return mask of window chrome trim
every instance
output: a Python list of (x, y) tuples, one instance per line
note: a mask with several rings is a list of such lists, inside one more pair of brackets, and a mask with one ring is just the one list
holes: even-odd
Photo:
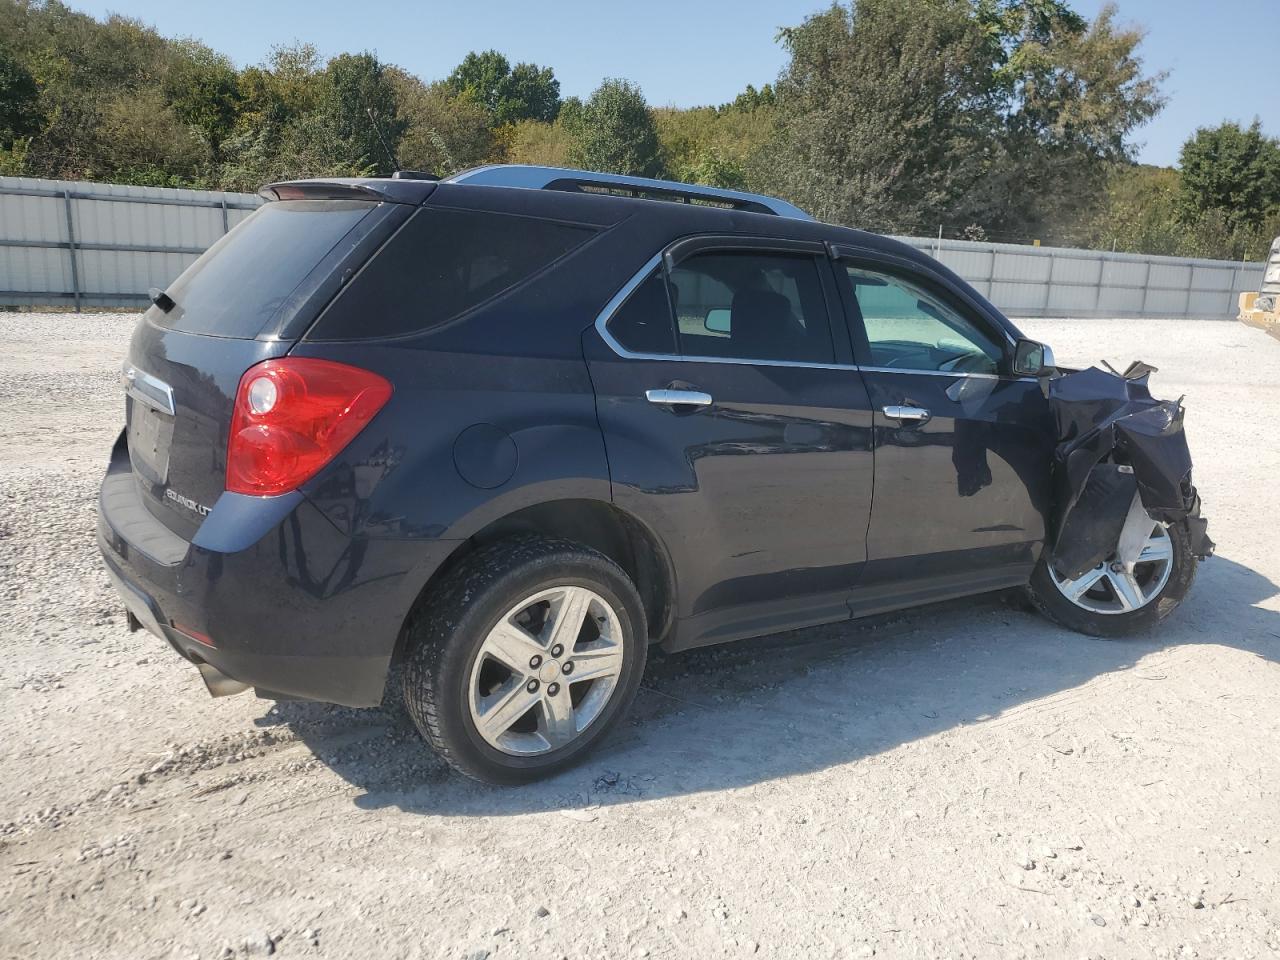
[(1023, 376), (1015, 377), (998, 374), (918, 370), (906, 368), (889, 368), (851, 364), (749, 359), (673, 354), (655, 354), (629, 351), (608, 330), (609, 322), (629, 297), (649, 276), (652, 271), (662, 264), (666, 250), (651, 257), (606, 304), (594, 320), (594, 327), (611, 351), (623, 359), (650, 361), (712, 363), (750, 366), (788, 367), (806, 369), (843, 370), (878, 373), (913, 374), (959, 378), (987, 379), (1036, 382), (1039, 378)]
[(927, 370), (911, 368), (898, 368), (871, 366), (861, 366), (856, 368), (864, 372), (954, 377), (1016, 381), (1027, 381), (1036, 382), (1039, 378), (1028, 376), (1020, 376), (974, 372), (959, 372), (935, 370)]
[(172, 389), (168, 384), (126, 362), (122, 365), (122, 380), (125, 392), (136, 400), (162, 413), (175, 417), (176, 413)]
[(662, 264), (665, 250), (650, 258), (628, 282), (614, 295), (597, 316), (594, 325), (601, 337), (614, 353), (625, 359), (652, 361), (668, 361), (730, 364), (748, 366), (792, 367), (799, 368), (847, 370), (859, 370), (857, 366), (849, 364), (807, 362), (701, 356), (678, 354), (656, 354), (633, 352), (622, 345), (608, 329), (608, 324), (627, 299), (649, 276), (653, 270)]

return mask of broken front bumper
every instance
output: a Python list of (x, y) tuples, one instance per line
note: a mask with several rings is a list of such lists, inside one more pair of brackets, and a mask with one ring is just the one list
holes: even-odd
[(1214, 551), (1201, 510), (1200, 498), (1192, 482), (1192, 464), (1183, 426), (1185, 411), (1180, 401), (1159, 401), (1148, 390), (1148, 378), (1155, 368), (1135, 362), (1122, 374), (1091, 367), (1048, 380), (1045, 386), (1058, 431), (1054, 468), (1055, 504), (1049, 539), (1055, 572), (1064, 579), (1074, 579), (1114, 554), (1135, 501), (1155, 520), (1167, 524), (1184, 523), (1188, 530), (1193, 554), (1203, 559)]

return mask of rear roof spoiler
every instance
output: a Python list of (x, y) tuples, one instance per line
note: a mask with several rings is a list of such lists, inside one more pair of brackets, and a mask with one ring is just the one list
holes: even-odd
[(279, 182), (267, 185), (258, 190), (258, 195), (269, 201), (299, 199), (362, 200), (391, 202), (417, 205), (423, 203), (436, 186), (434, 181), (410, 179), (354, 178), (322, 178)]

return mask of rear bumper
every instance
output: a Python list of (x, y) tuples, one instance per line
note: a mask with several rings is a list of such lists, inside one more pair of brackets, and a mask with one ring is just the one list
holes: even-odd
[[(317, 700), (359, 707), (379, 704), (400, 629), (421, 585), (454, 544), (443, 541), (372, 540), (345, 536), (303, 497), (253, 498), (224, 494), (207, 517), (193, 542), (178, 541), (147, 509), (129, 468), (127, 448), (118, 443), (99, 497), (98, 542), (108, 573), (126, 608), (142, 626), (171, 645), (184, 659), (256, 688), (259, 696)], [(211, 639), (212, 646), (196, 639), (193, 633)]]

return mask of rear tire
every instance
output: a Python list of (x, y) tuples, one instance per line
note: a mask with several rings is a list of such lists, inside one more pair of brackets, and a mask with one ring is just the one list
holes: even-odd
[(1166, 529), (1172, 550), (1172, 566), (1167, 581), (1154, 596), (1138, 609), (1116, 613), (1101, 613), (1086, 609), (1069, 599), (1059, 586), (1050, 570), (1050, 559), (1047, 550), (1042, 556), (1033, 574), (1028, 590), (1032, 603), (1049, 619), (1071, 630), (1093, 636), (1111, 638), (1125, 636), (1154, 628), (1166, 619), (1178, 607), (1194, 580), (1198, 560), (1192, 552), (1188, 532), (1185, 523), (1176, 523)]
[(626, 573), (609, 558), (577, 543), (551, 538), (520, 538), (492, 544), (464, 559), (419, 605), (407, 626), (408, 644), (402, 683), (405, 705), (420, 733), (453, 768), (468, 777), (494, 784), (519, 784), (550, 776), (579, 762), (626, 714), (639, 687), (647, 654), (647, 632), (642, 601)]

